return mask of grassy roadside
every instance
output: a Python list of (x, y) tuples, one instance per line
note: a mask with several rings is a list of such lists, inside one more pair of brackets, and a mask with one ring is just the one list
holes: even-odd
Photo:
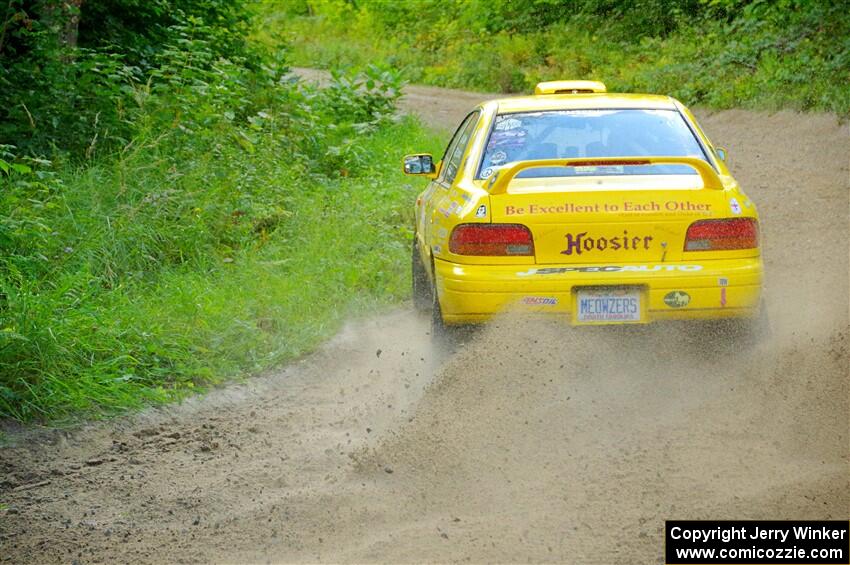
[[(362, 165), (355, 176), (321, 177), (300, 172), (271, 144), (249, 153), (234, 142), (218, 157), (177, 163), (178, 170), (158, 154), (155, 143), (117, 160), (57, 173), (50, 181), (58, 188), (39, 220), (50, 228), (49, 238), (63, 240), (55, 247), (64, 262), (42, 281), (24, 280), (20, 286), (5, 283), (0, 358), (4, 372), (0, 414), (20, 420), (48, 420), (54, 423), (70, 417), (95, 416), (178, 398), (198, 388), (262, 370), (310, 350), (335, 331), (346, 317), (375, 311), (407, 298), (411, 205), (415, 190), (399, 172), (399, 156), (408, 150), (436, 148), (437, 140), (411, 117), (361, 138)], [(208, 247), (202, 240), (210, 222), (228, 222), (228, 229), (252, 234), (241, 244), (218, 241)], [(185, 261), (170, 261), (154, 247), (171, 237), (170, 252), (186, 254)], [(259, 220), (251, 210), (259, 197), (274, 208)]]
[(850, 110), (850, 17), (835, 3), (813, 1), (677, 0), (669, 3), (644, 0), (635, 3), (588, 0), (531, 0), (527, 3), (419, 0), (406, 3), (388, 3), (382, 0), (364, 0), (355, 4), (338, 0), (308, 0), (290, 3), (289, 13), (277, 12), (268, 16), (290, 44), (292, 64), (328, 68), (376, 62), (400, 70), (411, 82), (492, 92), (529, 92), (538, 81), (560, 78), (587, 78), (603, 80), (612, 91), (656, 92), (673, 95), (684, 102), (718, 108), (792, 109), (830, 111), (846, 117)]
[[(4, 9), (7, 34), (0, 37), (0, 303), (0, 419), (57, 424), (173, 400), (222, 381), (249, 375), (307, 352), (336, 331), (346, 317), (374, 312), (408, 297), (410, 227), (415, 190), (399, 170), (404, 152), (438, 149), (440, 141), (413, 118), (397, 119), (395, 111), (403, 82), (398, 74), (371, 67), (336, 75), (321, 88), (300, 82), (290, 74), (284, 46), (263, 34), (265, 24), (247, 0), (169, 0), (169, 4), (113, 0), (55, 12), (34, 10), (17, 0)], [(57, 17), (78, 35), (74, 42), (55, 35)]]

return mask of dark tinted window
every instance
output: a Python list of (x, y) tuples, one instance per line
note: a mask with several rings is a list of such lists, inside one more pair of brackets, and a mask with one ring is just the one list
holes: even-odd
[[(674, 110), (613, 109), (609, 110), (585, 110), (551, 111), (505, 114), (497, 116), (487, 144), (479, 171), (479, 178), (488, 178), (496, 168), (511, 162), (544, 159), (573, 158), (661, 156), (690, 156), (707, 160), (701, 146), (680, 114)], [(558, 167), (531, 169), (520, 173), (519, 177), (618, 174), (697, 174), (692, 168), (684, 165), (655, 165), (651, 166), (617, 166), (572, 168)]]
[(444, 156), (444, 162), (441, 175), (443, 181), (449, 184), (453, 182), (461, 166), (461, 160), (468, 144), (473, 130), (478, 118), (478, 112), (474, 112), (467, 117), (457, 131), (454, 137), (450, 143)]

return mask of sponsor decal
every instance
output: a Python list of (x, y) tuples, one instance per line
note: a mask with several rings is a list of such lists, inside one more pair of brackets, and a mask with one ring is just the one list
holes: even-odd
[(647, 273), (654, 272), (670, 272), (674, 271), (685, 272), (691, 272), (703, 270), (703, 265), (635, 265), (615, 266), (610, 266), (565, 267), (533, 268), (516, 274), (520, 276), (559, 274), (571, 272), (590, 273), (602, 273), (635, 272)]
[(490, 160), (491, 164), (497, 166), (503, 164), (507, 161), (507, 156), (506, 151), (498, 150), (491, 156)]
[(505, 115), (501, 115), (496, 117), (496, 122), (495, 129), (498, 131), (505, 131), (522, 127), (522, 121), (513, 117)]
[(729, 201), (730, 209), (732, 213), (736, 215), (740, 215), (742, 213), (742, 209), (739, 203), (736, 198), (731, 198)]
[(475, 217), (479, 218), (483, 218), (486, 217), (487, 213), (487, 209), (486, 205), (480, 205), (477, 209), (475, 215)]
[[(633, 202), (627, 201), (623, 203), (622, 212), (659, 212), (663, 211), (672, 212), (707, 212), (711, 210), (712, 205), (709, 203), (705, 203), (686, 201), (677, 201), (673, 200), (660, 203), (654, 200), (647, 202)], [(621, 211), (617, 204), (611, 204), (606, 206), (606, 211), (613, 212)]]
[[(515, 206), (509, 205), (505, 207), (505, 215), (534, 215), (557, 214), (604, 213), (649, 213), (682, 212), (707, 213), (711, 211), (712, 204), (698, 202), (673, 200), (660, 202), (652, 200), (653, 201), (641, 202), (627, 201), (620, 203), (611, 202), (584, 204), (578, 204), (570, 202), (559, 204), (542, 204), (532, 203), (525, 206)], [(486, 169), (482, 174), (485, 179), (488, 175)]]
[(522, 298), (521, 302), (525, 305), (534, 306), (552, 306), (557, 305), (558, 301), (556, 297), (552, 297), (527, 296)]
[(686, 306), (690, 303), (690, 298), (689, 294), (683, 291), (673, 291), (668, 293), (664, 297), (664, 301), (667, 306), (673, 308), (681, 308)]
[(517, 150), (521, 150), (526, 147), (528, 132), (521, 127), (519, 120), (514, 120), (497, 123), (491, 135), (486, 149), (488, 153), (492, 151), (505, 150), (513, 152)]
[(542, 206), (535, 204), (531, 204), (527, 207), (505, 206), (505, 215), (515, 215), (532, 214), (530, 215), (545, 214), (574, 213), (596, 213), (602, 211), (598, 203), (586, 205), (581, 205), (570, 203), (559, 205)]
[(720, 292), (720, 305), (721, 307), (725, 307), (727, 303), (727, 287), (723, 286), (725, 287), (721, 287)]
[(707, 203), (698, 203), (687, 201), (666, 201), (663, 208), (668, 211), (691, 212), (706, 212), (711, 210), (711, 204)]
[(591, 237), (587, 235), (587, 231), (576, 234), (566, 234), (567, 244), (567, 248), (561, 252), (561, 254), (570, 255), (582, 255), (583, 252), (600, 251), (616, 251), (621, 249), (628, 250), (650, 249), (650, 243), (654, 238), (651, 236), (630, 236), (628, 232), (624, 230), (623, 236), (616, 236), (608, 238), (604, 237)]
[(719, 277), (721, 278), (718, 278), (718, 286), (719, 286), (723, 287), (728, 286), (728, 278), (723, 277)]
[(495, 168), (491, 167), (486, 167), (481, 173), (481, 177), (482, 179), (486, 179), (490, 177), (493, 173)]
[(441, 239), (445, 239), (448, 235), (448, 232), (446, 228), (440, 228), (437, 233), (437, 237)]

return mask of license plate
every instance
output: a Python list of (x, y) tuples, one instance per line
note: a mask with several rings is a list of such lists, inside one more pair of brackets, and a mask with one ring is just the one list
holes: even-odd
[(607, 288), (603, 289), (578, 289), (576, 296), (576, 323), (619, 323), (640, 322), (642, 318), (642, 291), (637, 288)]

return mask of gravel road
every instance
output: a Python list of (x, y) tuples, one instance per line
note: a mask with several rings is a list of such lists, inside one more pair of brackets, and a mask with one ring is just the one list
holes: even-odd
[[(640, 332), (571, 330), (549, 321), (528, 326), (510, 318), (493, 322), (457, 353), (438, 362), (430, 346), (427, 321), (406, 308), (350, 324), (318, 352), (272, 374), (229, 386), (177, 405), (63, 431), (30, 430), (12, 433), (0, 460), (0, 562), (33, 563), (168, 562), (457, 562), (662, 563), (664, 519), (847, 519), (850, 514), (848, 350), (848, 234), (850, 135), (833, 115), (733, 111), (697, 113), (710, 138), (729, 149), (731, 168), (762, 213), (772, 334), (752, 350), (710, 347), (681, 327), (659, 327)], [(482, 95), (411, 86), (403, 105), (437, 128), (450, 129)]]

